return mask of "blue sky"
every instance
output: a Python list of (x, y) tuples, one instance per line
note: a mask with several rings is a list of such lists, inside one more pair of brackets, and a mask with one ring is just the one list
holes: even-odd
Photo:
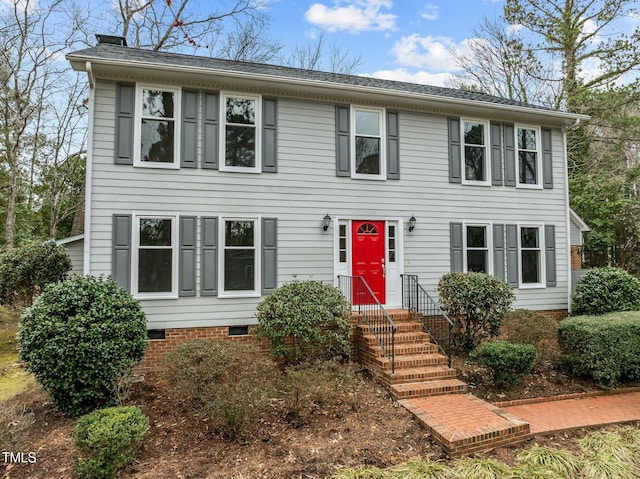
[(462, 49), (473, 35), (472, 31), (480, 22), (484, 15), (493, 20), (502, 14), (504, 0), (336, 0), (271, 0), (269, 9), (272, 20), (272, 32), (275, 37), (289, 47), (308, 42), (322, 33), (327, 41), (348, 49), (354, 55), (360, 55), (362, 61), (356, 73), (383, 78), (437, 85), (444, 85), (454, 69), (449, 51), (451, 46)]

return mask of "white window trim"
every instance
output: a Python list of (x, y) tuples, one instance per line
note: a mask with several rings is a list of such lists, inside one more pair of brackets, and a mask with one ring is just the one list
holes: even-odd
[[(492, 275), (494, 274), (493, 267), (493, 228), (491, 222), (484, 222), (470, 221), (468, 222), (463, 222), (463, 268), (464, 272), (468, 272), (467, 255), (468, 250), (467, 241), (467, 227), (470, 226), (486, 227), (487, 251), (487, 257), (488, 269), (485, 273)], [(479, 250), (478, 248), (474, 248), (471, 250)]]
[[(261, 173), (262, 167), (262, 96), (228, 91), (220, 92), (220, 109), (219, 116), (220, 120), (219, 139), (219, 170), (225, 172), (252, 173)], [(226, 166), (226, 98), (238, 98), (251, 100), (255, 100), (255, 121), (254, 125), (255, 131), (255, 167)]]
[[(133, 140), (134, 144), (133, 159), (133, 167), (165, 169), (180, 169), (181, 138), (181, 114), (182, 110), (181, 103), (181, 88), (177, 87), (155, 84), (137, 83), (135, 93), (134, 124)], [(140, 147), (141, 143), (142, 109), (142, 92), (144, 89), (165, 91), (174, 93), (174, 160), (172, 163), (152, 162), (146, 162), (141, 160), (141, 154)]]
[[(178, 244), (179, 240), (178, 231), (179, 215), (176, 213), (153, 213), (133, 212), (132, 217), (131, 279), (132, 295), (137, 299), (178, 299), (178, 274), (179, 260), (178, 256), (179, 252)], [(138, 292), (138, 287), (140, 228), (139, 221), (141, 218), (164, 219), (172, 219), (172, 291), (156, 293)]]
[[(518, 253), (518, 289), (541, 289), (546, 288), (546, 270), (545, 231), (544, 224), (540, 223), (518, 223), (517, 227)], [(522, 256), (521, 233), (521, 228), (534, 228), (538, 228), (539, 234), (540, 267), (540, 282), (536, 283), (523, 283), (522, 278)]]
[[(261, 297), (261, 252), (262, 248), (261, 239), (261, 217), (255, 216), (248, 217), (230, 216), (219, 218), (218, 239), (219, 248), (218, 257), (218, 263), (219, 267), (218, 276), (218, 298), (248, 298)], [(226, 264), (225, 263), (225, 237), (226, 221), (253, 221), (255, 225), (254, 230), (254, 250), (255, 248), (254, 290), (232, 291), (226, 291), (224, 288), (224, 281)]]
[[(386, 127), (386, 110), (383, 108), (376, 108), (352, 105), (350, 109), (350, 124), (352, 125), (350, 135), (350, 156), (351, 178), (356, 179), (381, 180), (386, 180)], [(366, 136), (368, 135), (356, 135), (356, 111), (374, 112), (379, 114), (380, 140), (380, 174), (378, 175), (356, 173), (356, 136)], [(368, 136), (372, 138), (378, 138), (373, 136)]]
[[(480, 186), (491, 186), (491, 163), (490, 132), (490, 125), (488, 121), (471, 118), (460, 118), (461, 162), (461, 176), (463, 185)], [(485, 159), (485, 167), (486, 181), (466, 180), (466, 174), (465, 147), (464, 134), (464, 130), (465, 122), (484, 124), (484, 137)]]
[[(541, 132), (541, 128), (537, 126), (522, 124), (516, 124), (514, 127), (515, 168), (516, 182), (516, 188), (531, 189), (543, 189), (543, 181), (541, 143), (542, 139)], [(518, 129), (528, 129), (535, 130), (536, 134), (536, 162), (537, 184), (532, 184), (520, 183), (520, 167), (519, 154), (520, 150), (518, 147)]]

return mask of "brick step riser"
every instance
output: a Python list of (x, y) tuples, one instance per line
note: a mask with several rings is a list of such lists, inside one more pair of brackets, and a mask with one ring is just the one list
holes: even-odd
[[(440, 350), (437, 345), (429, 343), (428, 344), (417, 342), (415, 343), (404, 344), (399, 346), (396, 343), (395, 352), (396, 359), (403, 356), (425, 354), (440, 354)], [(381, 347), (376, 342), (376, 346), (370, 346), (371, 351), (370, 351), (369, 355), (375, 357), (384, 357), (384, 353)]]
[[(407, 323), (402, 323), (396, 324), (396, 335), (400, 333), (419, 332), (424, 332), (423, 327), (419, 323), (409, 322)], [(376, 332), (379, 333), (390, 333), (391, 330), (388, 328), (382, 328), (377, 326), (371, 327), (365, 324), (366, 325), (358, 325), (358, 328), (362, 330), (364, 334)]]
[[(422, 343), (427, 343), (432, 344), (429, 335), (423, 332), (415, 332), (411, 333), (406, 333), (396, 334), (394, 338), (394, 342), (396, 347), (400, 345)], [(378, 345), (378, 341), (374, 335), (368, 332), (363, 336), (359, 336), (363, 343), (369, 346), (373, 346)]]
[(396, 374), (393, 376), (389, 376), (390, 384), (397, 384), (421, 382), (425, 382), (433, 380), (456, 379), (457, 375), (455, 369), (446, 369), (448, 370), (434, 371), (429, 371), (427, 370), (421, 373), (416, 373), (409, 375), (403, 374), (402, 370), (396, 370)]
[(397, 400), (425, 397), (429, 397), (448, 394), (463, 394), (467, 392), (467, 384), (457, 380), (434, 381), (419, 383), (411, 383), (395, 384), (391, 386), (391, 392)]
[[(448, 362), (445, 356), (437, 355), (440, 357), (428, 357), (420, 359), (406, 359), (395, 357), (395, 368), (397, 374), (400, 369), (443, 366), (447, 365)], [(385, 370), (391, 370), (391, 365), (390, 360), (385, 357), (383, 358), (376, 358), (376, 362)]]

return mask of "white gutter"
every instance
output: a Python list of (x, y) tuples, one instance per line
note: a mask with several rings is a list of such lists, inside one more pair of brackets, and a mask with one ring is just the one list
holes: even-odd
[[(221, 70), (216, 70), (209, 68), (193, 66), (186, 66), (162, 63), (156, 63), (134, 60), (123, 61), (98, 58), (90, 58), (95, 63), (106, 66), (117, 66), (138, 67), (167, 72), (167, 66), (173, 72), (180, 72), (192, 75), (196, 73), (232, 78), (245, 77), (251, 80), (269, 81), (283, 84), (313, 87), (331, 88), (343, 91), (355, 91), (363, 93), (389, 95), (399, 97), (435, 101), (449, 104), (482, 107), (528, 114), (535, 114), (568, 120), (575, 120), (574, 126), (582, 120), (589, 120), (589, 116), (558, 111), (541, 109), (459, 98), (454, 98), (432, 94), (411, 92), (368, 86), (344, 84), (321, 80), (286, 77), (270, 74)], [(66, 57), (72, 64), (84, 58), (82, 57), (75, 57), (71, 54)]]
[(83, 275), (87, 275), (91, 273), (90, 265), (91, 225), (91, 214), (92, 206), (91, 202), (92, 194), (92, 167), (93, 137), (95, 105), (95, 79), (92, 72), (91, 63), (87, 61), (85, 67), (89, 77), (90, 90), (89, 103), (89, 115), (88, 124), (87, 147), (85, 182), (85, 199), (84, 238), (83, 265)]
[[(567, 308), (569, 313), (571, 313), (572, 280), (571, 259), (571, 237), (570, 233), (571, 229), (570, 222), (571, 222), (570, 213), (571, 212), (569, 200), (568, 169), (567, 141), (566, 134), (566, 129), (562, 132), (563, 144), (563, 166), (565, 174), (564, 177), (565, 197), (566, 239), (567, 269), (566, 267), (567, 275)], [(578, 125), (579, 119), (578, 119), (574, 125)]]

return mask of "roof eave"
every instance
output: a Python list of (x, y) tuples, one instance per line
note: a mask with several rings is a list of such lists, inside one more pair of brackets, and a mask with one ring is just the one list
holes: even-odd
[(169, 66), (172, 73), (215, 75), (220, 77), (233, 78), (243, 78), (253, 81), (268, 82), (288, 86), (299, 86), (311, 88), (331, 89), (338, 92), (391, 96), (399, 99), (427, 101), (446, 105), (497, 110), (530, 116), (544, 117), (570, 125), (579, 121), (589, 121), (589, 116), (560, 111), (495, 103), (459, 98), (454, 98), (431, 94), (381, 88), (371, 86), (355, 85), (318, 80), (289, 77), (259, 73), (250, 73), (233, 70), (213, 69), (202, 67), (173, 65), (135, 60), (117, 60), (70, 53), (66, 56), (75, 71), (86, 71), (87, 62), (108, 67), (136, 67), (156, 71), (166, 72)]

